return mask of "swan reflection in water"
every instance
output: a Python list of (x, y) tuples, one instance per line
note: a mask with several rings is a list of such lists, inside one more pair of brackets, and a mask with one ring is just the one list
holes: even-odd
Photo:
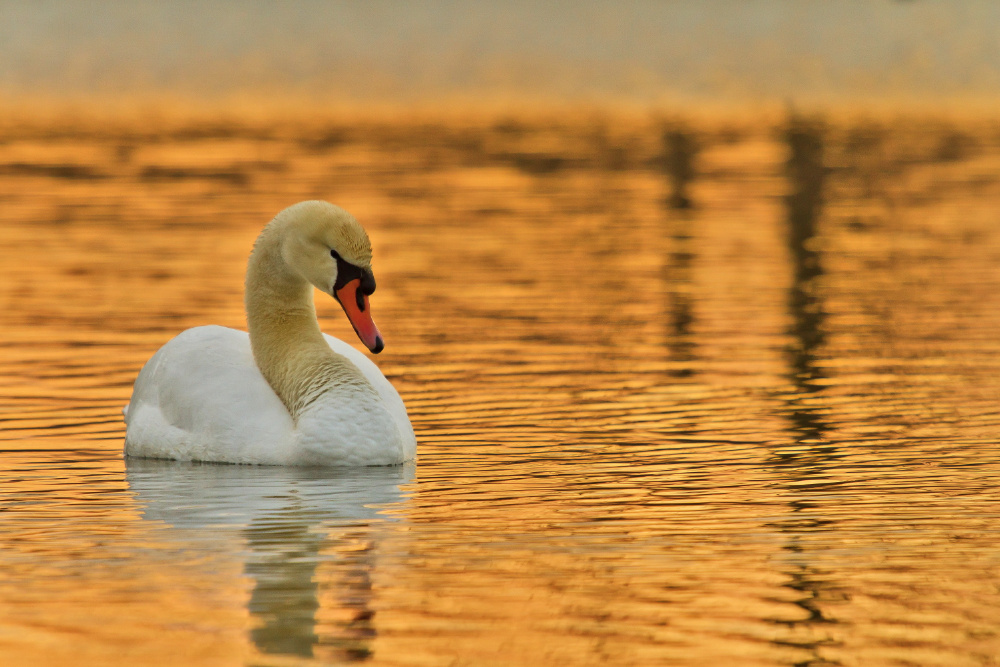
[(126, 479), (131, 490), (137, 494), (145, 519), (164, 522), (191, 539), (205, 538), (225, 545), (225, 534), (245, 541), (244, 568), (253, 585), (248, 607), (252, 620), (251, 639), (259, 652), (359, 662), (370, 657), (369, 641), (374, 637), (371, 580), (376, 563), (378, 524), (393, 518), (385, 513), (386, 506), (403, 502), (400, 486), (413, 480), (414, 465), (346, 469), (224, 465), (127, 458)]

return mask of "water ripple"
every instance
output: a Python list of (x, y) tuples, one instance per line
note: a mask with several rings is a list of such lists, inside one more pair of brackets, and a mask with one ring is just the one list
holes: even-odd
[[(0, 657), (12, 664), (381, 664), (533, 664), (988, 665), (1000, 654), (1000, 511), (996, 506), (1000, 384), (996, 207), (1000, 138), (992, 123), (907, 119), (881, 124), (836, 117), (671, 123), (622, 117), (492, 119), (288, 120), (268, 126), (231, 120), (201, 129), (163, 120), (163, 127), (8, 127), (9, 141), (0, 145), (0, 299), (1, 570)], [(420, 444), (418, 467), (357, 472), (300, 471), (121, 460), (121, 413), (137, 370), (156, 348), (182, 328), (209, 323), (243, 327), (242, 277), (246, 255), (259, 226), (287, 203), (309, 197), (329, 198), (354, 211), (372, 232), (380, 287), (372, 306), (389, 346), (378, 362), (407, 401)], [(318, 302), (324, 329), (349, 340), (351, 333), (335, 303)]]

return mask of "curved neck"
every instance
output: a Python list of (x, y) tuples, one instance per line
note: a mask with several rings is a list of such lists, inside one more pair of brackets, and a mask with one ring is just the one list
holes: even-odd
[(312, 285), (290, 268), (282, 257), (281, 230), (270, 224), (258, 238), (248, 263), (245, 286), (245, 303), (249, 335), (254, 358), (259, 369), (294, 418), (320, 394), (328, 384), (330, 375), (344, 365), (345, 360), (334, 353), (323, 338), (315, 313)]

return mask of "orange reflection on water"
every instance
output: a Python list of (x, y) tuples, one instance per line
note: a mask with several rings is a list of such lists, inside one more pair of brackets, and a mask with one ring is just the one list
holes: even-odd
[[(665, 120), (608, 114), (441, 117), (235, 118), (210, 122), (116, 120), (104, 125), (8, 122), (0, 154), (0, 439), (6, 455), (0, 588), (9, 604), (0, 656), (20, 664), (338, 664), (716, 664), (984, 664), (997, 653), (996, 487), (1000, 386), (996, 209), (1000, 137), (992, 123), (980, 119), (815, 117)], [(259, 228), (284, 205), (317, 196), (352, 209), (372, 234), (379, 287), (371, 306), (388, 344), (378, 362), (406, 399), (421, 444), (418, 468), (350, 474), (120, 461), (121, 411), (138, 368), (159, 345), (184, 328), (211, 323), (243, 327), (242, 280), (246, 255)], [(336, 303), (317, 302), (325, 330), (354, 341)]]
[(4, 456), (3, 488), (4, 566), (0, 575), (0, 592), (5, 602), (0, 617), (0, 624), (8, 630), (0, 640), (0, 654), (6, 664), (179, 664), (225, 664), (248, 654), (244, 636), (247, 620), (245, 583), (239, 579), (240, 563), (217, 544), (214, 553), (202, 555), (204, 568), (190, 568), (170, 557), (177, 547), (159, 524), (144, 521), (123, 477), (124, 467), (120, 459), (96, 452), (74, 455), (72, 462), (35, 451), (7, 452)]

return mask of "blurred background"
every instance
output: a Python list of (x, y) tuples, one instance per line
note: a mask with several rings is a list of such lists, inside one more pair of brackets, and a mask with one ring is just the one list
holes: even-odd
[(873, 0), (758, 0), (582, 2), (455, 2), (439, 0), (418, 3), (294, 1), (279, 3), (226, 0), (161, 2), (62, 1), (18, 2), (6, 0), (0, 3), (0, 93), (8, 104), (26, 97), (134, 101), (150, 95), (205, 103), (246, 96), (273, 103), (357, 102), (595, 102), (639, 105), (805, 103), (994, 102), (1000, 89), (1000, 6), (988, 0)]

